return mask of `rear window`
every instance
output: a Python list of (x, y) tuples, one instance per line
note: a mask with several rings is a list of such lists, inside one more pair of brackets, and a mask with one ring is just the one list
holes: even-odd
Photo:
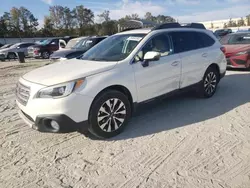
[(224, 39), (222, 42), (224, 44), (230, 44), (228, 45), (233, 44), (250, 44), (250, 33), (245, 33), (247, 34), (236, 34), (229, 36), (231, 37), (226, 38), (227, 40)]

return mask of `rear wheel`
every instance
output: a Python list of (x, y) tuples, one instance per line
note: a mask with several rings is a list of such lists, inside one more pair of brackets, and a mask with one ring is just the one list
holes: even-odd
[(89, 131), (94, 135), (100, 138), (109, 138), (117, 135), (121, 133), (124, 129), (131, 115), (131, 106), (129, 101), (127, 97), (122, 93), (118, 91), (113, 90), (109, 90), (99, 96), (93, 103), (90, 111), (89, 118), (89, 125), (90, 123)]
[(41, 55), (43, 59), (49, 59), (50, 55), (49, 52), (45, 51), (44, 53), (43, 51)]
[(209, 98), (213, 96), (215, 94), (219, 80), (219, 74), (216, 68), (212, 67), (209, 67), (206, 72), (205, 74), (202, 82), (199, 89), (200, 96), (205, 98)]

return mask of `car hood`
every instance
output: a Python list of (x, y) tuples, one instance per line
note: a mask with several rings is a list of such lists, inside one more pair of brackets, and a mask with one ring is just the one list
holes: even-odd
[(57, 51), (56, 50), (53, 54), (52, 53), (50, 57), (53, 58), (57, 58), (64, 57), (73, 52), (81, 51), (82, 50), (72, 49), (62, 49)]
[(73, 60), (68, 60), (61, 62), (50, 64), (40, 68), (34, 70), (24, 75), (23, 78), (28, 81), (48, 86), (57, 84), (85, 77), (92, 75), (112, 69), (117, 63), (118, 62), (109, 62), (91, 61), (72, 59)]
[(238, 45), (224, 45), (224, 46), (226, 49), (226, 53), (237, 53), (243, 51), (250, 50), (250, 44), (240, 44)]
[(9, 49), (0, 49), (0, 53), (4, 53), (9, 51)]

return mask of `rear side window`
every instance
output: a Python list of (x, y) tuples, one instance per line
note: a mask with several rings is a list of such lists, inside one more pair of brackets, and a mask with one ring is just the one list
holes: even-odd
[(172, 39), (174, 47), (174, 51), (175, 53), (179, 53), (189, 51), (194, 50), (198, 48), (196, 42), (197, 38), (195, 37), (195, 33), (193, 32), (188, 32), (182, 31), (184, 32), (174, 32), (170, 33), (170, 35)]
[(174, 51), (175, 53), (179, 53), (189, 51), (207, 47), (211, 46), (216, 42), (211, 37), (204, 33), (198, 32), (186, 31), (182, 31), (180, 32), (174, 32), (170, 33), (170, 35), (172, 39), (174, 47)]
[(198, 38), (200, 39), (196, 41), (198, 46), (200, 47), (198, 48), (203, 48), (212, 46), (215, 42), (215, 40), (213, 38), (206, 34), (204, 33), (198, 32), (196, 33)]

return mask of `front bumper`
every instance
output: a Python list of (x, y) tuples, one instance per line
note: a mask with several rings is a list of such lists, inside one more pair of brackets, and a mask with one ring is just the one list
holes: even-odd
[(250, 55), (248, 54), (242, 54), (244, 55), (235, 56), (227, 57), (227, 67), (230, 68), (248, 68), (250, 65)]
[[(46, 87), (33, 83), (31, 83), (23, 79), (20, 79), (20, 83), (30, 88), (30, 95), (28, 100), (26, 104), (22, 104), (19, 100), (15, 100), (20, 111), (19, 112), (20, 117), (31, 127), (38, 130), (42, 132), (66, 132), (70, 130), (74, 130), (77, 126), (86, 124), (82, 122), (87, 122), (88, 118), (89, 110), (93, 100), (93, 98), (77, 93), (73, 93), (66, 97), (54, 99), (52, 98), (35, 98), (36, 94), (40, 89)], [(55, 120), (60, 126), (60, 131), (53, 131), (49, 125), (48, 120)]]
[[(21, 110), (18, 111), (19, 115), (24, 121), (27, 124), (32, 128), (38, 131), (42, 132), (61, 133), (66, 133), (74, 131), (78, 131), (78, 130), (82, 129), (88, 125), (88, 121), (76, 122), (74, 121), (66, 115), (65, 114), (47, 115), (41, 115), (37, 116), (36, 120), (34, 121), (33, 122), (32, 118)], [(51, 125), (51, 121), (54, 121), (58, 123), (59, 127), (59, 129), (54, 129)]]

